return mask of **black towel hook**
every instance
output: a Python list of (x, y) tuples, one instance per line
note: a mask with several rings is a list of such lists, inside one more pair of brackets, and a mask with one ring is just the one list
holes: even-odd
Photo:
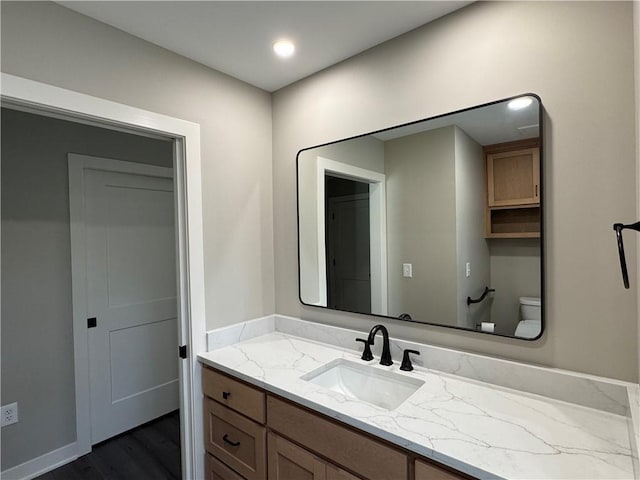
[(622, 231), (624, 229), (631, 229), (640, 232), (640, 222), (635, 222), (637, 223), (625, 225), (621, 223), (614, 223), (613, 228), (616, 233), (618, 250), (621, 269), (622, 272), (623, 282), (625, 289), (629, 289), (629, 281), (623, 242)]

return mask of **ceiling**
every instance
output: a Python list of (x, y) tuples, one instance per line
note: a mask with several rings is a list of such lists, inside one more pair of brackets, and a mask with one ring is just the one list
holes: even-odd
[[(372, 47), (472, 3), (471, 1), (397, 1), (114, 1), (61, 1), (57, 3), (265, 90), (272, 92)], [(292, 39), (296, 45), (296, 52), (293, 57), (286, 59), (277, 58), (272, 51), (272, 43), (281, 38)]]
[(429, 120), (393, 128), (372, 134), (379, 140), (386, 141), (455, 124), (479, 144), (483, 146), (513, 141), (539, 137), (540, 133), (539, 102), (537, 98), (526, 96), (533, 101), (528, 107), (518, 110), (513, 110), (508, 107), (509, 99), (491, 104), (437, 117)]

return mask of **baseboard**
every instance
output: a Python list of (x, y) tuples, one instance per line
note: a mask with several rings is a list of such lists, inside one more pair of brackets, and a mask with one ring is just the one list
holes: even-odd
[(0, 474), (1, 480), (29, 480), (70, 462), (78, 458), (77, 451), (77, 444), (74, 442), (16, 466), (3, 471)]

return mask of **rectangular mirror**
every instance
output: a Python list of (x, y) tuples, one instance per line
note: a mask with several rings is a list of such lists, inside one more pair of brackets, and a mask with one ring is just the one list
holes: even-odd
[(542, 154), (542, 103), (536, 94), (526, 94), (348, 139), (301, 150), (297, 157), (299, 272), (300, 301), (307, 305), (531, 340), (541, 337), (544, 328)]

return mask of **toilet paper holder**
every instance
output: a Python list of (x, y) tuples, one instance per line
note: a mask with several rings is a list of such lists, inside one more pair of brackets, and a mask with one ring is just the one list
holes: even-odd
[(640, 232), (640, 222), (635, 222), (637, 223), (625, 225), (621, 223), (614, 223), (613, 228), (616, 233), (618, 250), (621, 269), (622, 272), (623, 282), (625, 289), (629, 289), (629, 281), (627, 268), (622, 234), (622, 230), (627, 229), (631, 229)]

